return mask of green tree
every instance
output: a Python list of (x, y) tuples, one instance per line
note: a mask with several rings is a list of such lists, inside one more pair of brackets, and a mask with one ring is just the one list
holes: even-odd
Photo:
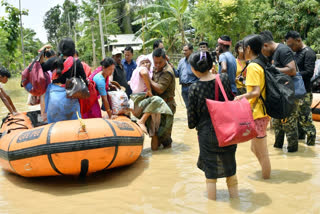
[(0, 65), (3, 65), (8, 66), (8, 62), (7, 57), (9, 54), (7, 50), (6, 45), (8, 41), (8, 34), (5, 30), (0, 27)]
[(320, 5), (319, 1), (313, 0), (300, 0), (294, 1), (282, 0), (278, 0), (273, 2), (273, 7), (267, 10), (262, 10), (261, 16), (259, 18), (259, 26), (258, 31), (266, 30), (270, 30), (273, 34), (275, 41), (283, 41), (286, 33), (291, 30), (295, 30), (299, 32), (308, 45), (310, 45), (315, 51), (320, 52), (320, 24), (319, 20), (320, 14)]
[[(99, 62), (101, 58), (101, 45), (100, 38), (99, 25), (97, 5), (97, 0), (83, 0), (80, 8), (80, 12), (81, 16), (85, 21), (79, 25), (79, 30), (81, 34), (76, 44), (81, 59), (89, 63), (93, 62), (93, 51), (92, 34), (94, 38), (94, 42), (96, 57)], [(105, 36), (107, 35), (120, 33), (120, 29), (117, 23), (118, 19), (117, 18), (117, 10), (113, 7), (105, 7), (102, 11), (102, 16), (103, 20), (102, 22)], [(104, 44), (108, 44), (107, 37), (105, 37), (106, 43)], [(95, 63), (90, 64), (92, 65)]]
[[(5, 60), (4, 60), (3, 64), (10, 69), (16, 68), (16, 67), (13, 62), (15, 62), (15, 56), (16, 54), (19, 41), (20, 31), (19, 25), (20, 19), (20, 12), (19, 10), (8, 3), (6, 1), (2, 0), (0, 5), (5, 7), (5, 12), (9, 15), (6, 17), (1, 17), (0, 22), (0, 29), (5, 32), (4, 35), (6, 38), (5, 48), (7, 55), (4, 55)], [(25, 10), (21, 10), (22, 15), (28, 15), (28, 12)]]
[(58, 46), (59, 38), (58, 31), (60, 26), (61, 20), (60, 21), (61, 10), (59, 5), (56, 5), (50, 9), (45, 13), (44, 24), (44, 28), (46, 29), (47, 33), (47, 37), (49, 42), (54, 45)]
[(61, 22), (59, 29), (61, 38), (62, 37), (68, 37), (72, 38), (75, 33), (76, 29), (76, 25), (77, 21), (79, 18), (78, 5), (75, 3), (69, 0), (65, 0), (62, 6), (62, 12), (60, 20), (61, 19), (60, 24)]
[(78, 5), (75, 3), (69, 0), (65, 0), (62, 6), (58, 5), (55, 6), (51, 8), (46, 12), (44, 20), (44, 26), (47, 32), (48, 41), (57, 47), (58, 46), (58, 42), (63, 38), (68, 37), (75, 39), (77, 35), (76, 29), (77, 23), (78, 20), (80, 15), (78, 11)]
[(253, 22), (254, 24), (254, 19), (250, 5), (251, 2), (248, 0), (226, 0), (222, 1), (216, 0), (199, 0), (195, 6), (192, 16), (192, 25), (196, 31), (196, 36), (201, 40), (207, 40), (211, 47), (216, 44), (217, 39), (222, 35), (229, 35), (234, 43), (254, 31)]
[(160, 38), (166, 40), (165, 45), (167, 47), (168, 51), (176, 49), (180, 49), (179, 47), (189, 41), (185, 37), (185, 31), (188, 26), (190, 22), (188, 14), (188, 0), (169, 0), (167, 1), (159, 1), (153, 4), (151, 4), (141, 9), (138, 13), (138, 19), (131, 24), (135, 25), (139, 25), (142, 27), (136, 32), (136, 36), (142, 37), (145, 42), (144, 44), (147, 46), (152, 43), (155, 39)]
[[(23, 36), (24, 44), (25, 54), (26, 62), (29, 63), (37, 56), (38, 52), (38, 51), (43, 45), (43, 43), (37, 38), (36, 37), (36, 32), (32, 29), (28, 28), (24, 28), (23, 31), (24, 38)], [(19, 51), (21, 49), (19, 46)], [(20, 36), (19, 40), (20, 42), (20, 38), (21, 38)], [(18, 45), (20, 46), (21, 44)]]

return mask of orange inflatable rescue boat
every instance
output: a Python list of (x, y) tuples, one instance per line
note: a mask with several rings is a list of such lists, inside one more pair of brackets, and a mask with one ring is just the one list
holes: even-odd
[(320, 121), (320, 93), (313, 93), (313, 99), (311, 107), (312, 113), (312, 119), (315, 121)]
[(129, 118), (121, 116), (114, 120), (98, 118), (94, 119), (84, 119), (64, 121), (43, 125), (38, 121), (39, 115), (39, 110), (34, 112), (22, 113), (16, 116), (9, 116), (3, 120), (1, 130), (2, 136), (0, 139), (0, 165), (6, 170), (25, 177), (51, 176), (64, 175), (79, 175), (84, 176), (94, 172), (112, 168), (131, 164), (137, 160), (141, 153), (143, 146), (144, 136), (140, 128), (133, 122)]

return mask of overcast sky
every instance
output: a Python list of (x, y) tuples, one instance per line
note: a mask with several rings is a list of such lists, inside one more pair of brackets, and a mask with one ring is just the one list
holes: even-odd
[[(36, 37), (38, 37), (42, 42), (46, 43), (47, 41), (46, 31), (45, 31), (43, 23), (44, 16), (47, 11), (54, 6), (58, 4), (62, 5), (64, 1), (65, 0), (21, 0), (21, 8), (29, 10), (29, 15), (27, 16), (22, 16), (23, 26), (25, 28), (29, 28), (33, 29), (37, 33)], [(7, 2), (16, 7), (19, 8), (19, 0), (6, 0)], [(0, 16), (4, 16), (5, 12), (4, 7), (0, 7)]]

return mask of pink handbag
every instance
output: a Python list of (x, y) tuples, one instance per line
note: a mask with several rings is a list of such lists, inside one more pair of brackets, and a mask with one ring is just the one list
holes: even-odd
[(22, 72), (21, 77), (21, 86), (25, 88), (28, 92), (34, 96), (40, 96), (46, 92), (47, 87), (50, 83), (51, 82), (49, 73), (43, 71), (40, 62), (36, 60), (37, 61), (34, 61)]
[[(250, 104), (247, 99), (244, 98), (240, 100), (234, 101), (229, 101), (222, 84), (219, 75), (216, 75), (215, 88), (215, 100), (206, 99), (206, 102), (213, 126), (215, 130), (219, 145), (221, 147), (229, 146), (235, 144), (248, 141), (256, 137), (257, 135), (256, 129)], [(219, 87), (225, 99), (225, 102), (218, 101), (219, 95)]]

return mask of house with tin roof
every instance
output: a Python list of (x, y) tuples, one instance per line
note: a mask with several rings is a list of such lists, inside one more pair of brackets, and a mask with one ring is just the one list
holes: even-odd
[(139, 37), (135, 37), (135, 35), (133, 34), (119, 34), (117, 35), (108, 35), (107, 44), (106, 42), (105, 48), (110, 52), (112, 52), (113, 49), (119, 49), (123, 51), (127, 46), (131, 46), (133, 49), (134, 50), (140, 51), (142, 48), (143, 42)]

